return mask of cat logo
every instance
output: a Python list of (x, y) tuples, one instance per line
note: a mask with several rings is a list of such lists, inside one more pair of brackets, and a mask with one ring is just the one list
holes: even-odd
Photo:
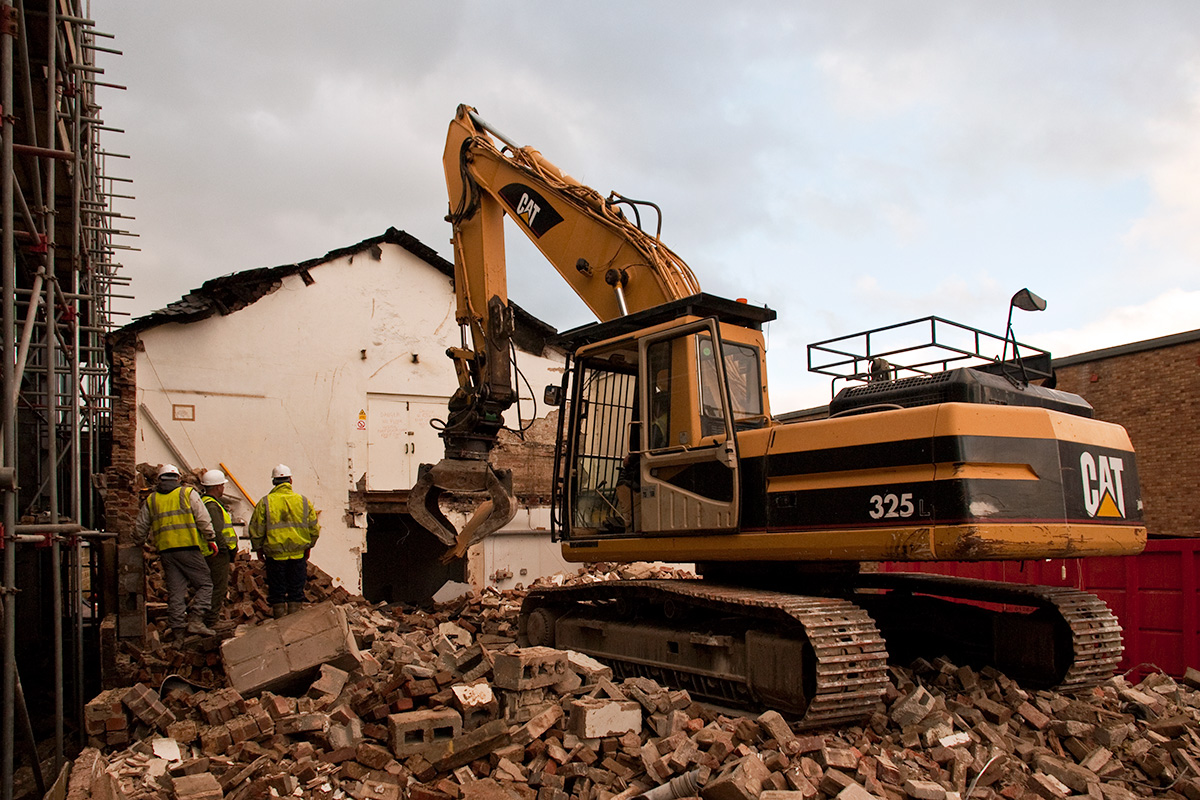
[(517, 211), (518, 216), (524, 220), (527, 226), (532, 227), (534, 219), (540, 210), (540, 206), (530, 198), (528, 194), (524, 193), (518, 202)]
[(1123, 459), (1113, 456), (1095, 456), (1085, 451), (1080, 456), (1080, 467), (1085, 508), (1090, 517), (1124, 518), (1126, 514), (1122, 480)]
[(508, 205), (512, 213), (535, 237), (539, 238), (564, 219), (542, 195), (531, 187), (516, 183), (505, 185), (499, 192), (500, 196)]

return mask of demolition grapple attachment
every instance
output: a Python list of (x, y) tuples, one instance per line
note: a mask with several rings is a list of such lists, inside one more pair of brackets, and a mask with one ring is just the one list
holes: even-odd
[[(471, 545), (508, 524), (516, 514), (516, 503), (513, 497), (511, 471), (494, 469), (486, 460), (444, 458), (436, 464), (421, 464), (418, 479), (409, 494), (409, 511), (415, 521), (460, 555)], [(456, 529), (439, 506), (444, 492), (466, 496), (463, 500), (486, 493), (486, 497), (460, 531)]]

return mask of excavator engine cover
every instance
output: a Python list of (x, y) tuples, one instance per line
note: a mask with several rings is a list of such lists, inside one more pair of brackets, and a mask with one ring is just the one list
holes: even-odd
[(829, 414), (833, 417), (857, 412), (899, 407), (907, 408), (951, 402), (1014, 406), (1036, 406), (1087, 418), (1094, 418), (1094, 410), (1087, 401), (1077, 395), (1032, 384), (1022, 384), (978, 369), (959, 368), (931, 375), (868, 383), (842, 389), (830, 403)]

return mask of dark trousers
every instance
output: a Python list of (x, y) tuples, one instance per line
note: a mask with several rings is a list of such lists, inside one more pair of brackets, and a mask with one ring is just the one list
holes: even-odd
[[(168, 622), (173, 629), (180, 629), (187, 625), (190, 617), (195, 621), (201, 621), (210, 608), (212, 596), (212, 586), (211, 573), (203, 555), (197, 548), (181, 548), (160, 553), (168, 596)], [(187, 595), (189, 587), (195, 591), (189, 608)]]
[(211, 607), (204, 618), (205, 624), (211, 627), (219, 620), (222, 609), (227, 599), (231, 561), (235, 552), (227, 548), (221, 547), (215, 555), (205, 557), (212, 577), (213, 591)]
[(280, 560), (268, 558), (264, 561), (268, 591), (267, 602), (272, 605), (289, 602), (300, 603), (304, 601), (304, 592), (307, 576), (307, 558)]

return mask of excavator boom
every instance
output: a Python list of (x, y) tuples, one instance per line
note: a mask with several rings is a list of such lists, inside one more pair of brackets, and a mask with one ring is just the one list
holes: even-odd
[[(512, 312), (508, 302), (503, 218), (509, 215), (598, 318), (607, 321), (699, 293), (699, 284), (688, 266), (658, 239), (625, 217), (627, 207), (639, 223), (643, 207), (658, 211), (655, 205), (613, 194), (607, 198), (572, 178), (530, 147), (520, 147), (486, 123), (472, 108), (461, 104), (449, 128), (443, 157), (453, 235), (457, 321), (463, 331), (463, 346), (447, 351), (454, 362), (459, 385), (450, 402), (444, 431), (445, 457), (436, 465), (424, 465), (408, 500), (413, 518), (457, 552), (504, 526), (515, 514), (510, 475), (494, 469), (487, 460), (502, 425), (504, 412), (517, 400), (511, 369)], [(438, 504), (445, 491), (470, 494), (485, 493), (488, 498), (463, 530), (457, 532)]]

